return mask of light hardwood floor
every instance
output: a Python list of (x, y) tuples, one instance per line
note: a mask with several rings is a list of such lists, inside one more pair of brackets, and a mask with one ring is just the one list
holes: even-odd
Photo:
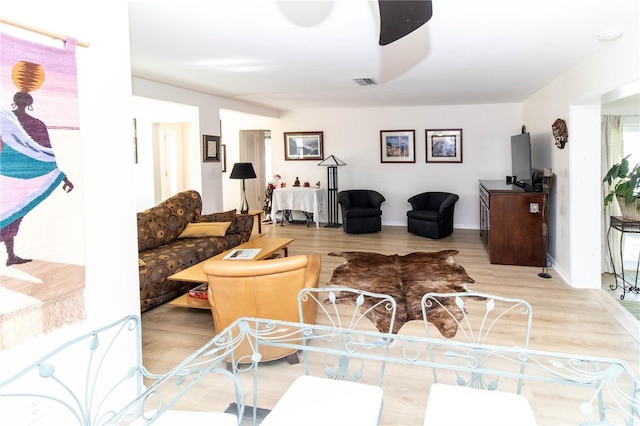
[[(341, 228), (318, 228), (292, 224), (271, 226), (262, 224), (262, 235), (293, 238), (288, 255), (305, 254), (315, 251), (321, 253), (323, 262), (320, 285), (327, 284), (334, 268), (343, 262), (343, 258), (328, 256), (328, 252), (351, 251), (366, 251), (387, 254), (404, 254), (416, 251), (435, 251), (451, 249), (460, 251), (454, 258), (477, 282), (468, 286), (472, 290), (528, 300), (533, 308), (533, 321), (530, 345), (532, 349), (617, 358), (627, 361), (636, 372), (640, 372), (640, 322), (625, 310), (604, 289), (584, 290), (571, 288), (551, 269), (552, 279), (544, 279), (537, 276), (542, 268), (493, 265), (489, 263), (488, 255), (481, 242), (478, 230), (455, 230), (452, 236), (441, 240), (433, 240), (409, 234), (404, 227), (384, 227), (381, 233), (353, 235), (345, 234)], [(214, 334), (211, 315), (208, 311), (179, 308), (165, 304), (142, 314), (143, 334), (143, 356), (145, 364), (152, 372), (166, 371), (209, 340)], [(422, 424), (425, 398), (422, 392), (418, 396), (404, 388), (399, 399), (386, 398), (381, 424)], [(267, 382), (260, 385), (273, 389), (275, 403), (278, 386), (294, 378), (297, 370), (283, 362), (268, 366)], [(407, 375), (397, 383), (416, 382), (415, 378), (400, 368), (395, 368), (386, 374)], [(541, 424), (562, 424), (564, 420), (542, 416), (538, 419)], [(551, 406), (559, 404), (556, 399), (545, 401), (543, 397), (537, 404)], [(416, 324), (408, 323), (400, 331), (410, 335)], [(269, 408), (269, 399), (259, 406)], [(256, 225), (253, 237), (258, 237)]]

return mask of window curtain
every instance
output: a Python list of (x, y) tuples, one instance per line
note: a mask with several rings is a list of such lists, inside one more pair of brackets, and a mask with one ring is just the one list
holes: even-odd
[[(601, 146), (601, 176), (604, 177), (610, 168), (624, 158), (623, 127), (621, 116), (603, 115), (601, 119), (601, 137), (602, 141)], [(611, 261), (615, 262), (615, 265), (622, 265), (619, 249), (620, 233), (614, 229), (609, 236), (610, 216), (619, 216), (621, 213), (616, 201), (602, 211), (602, 224), (601, 237), (602, 245), (602, 271), (612, 273), (613, 269)], [(609, 190), (607, 183), (602, 185), (602, 205), (604, 205), (604, 198)], [(609, 244), (611, 244), (611, 253), (612, 259), (610, 256)]]

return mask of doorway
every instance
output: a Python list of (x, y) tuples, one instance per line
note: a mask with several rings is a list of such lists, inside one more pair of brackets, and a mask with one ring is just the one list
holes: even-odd
[(246, 180), (246, 195), (250, 210), (262, 210), (264, 206), (264, 194), (266, 186), (266, 156), (265, 151), (267, 146), (270, 146), (270, 130), (240, 130), (239, 135), (239, 162), (252, 162), (257, 178)]
[(184, 189), (185, 185), (184, 167), (185, 161), (185, 137), (188, 133), (189, 129), (189, 123), (153, 123), (153, 158), (154, 180), (154, 194), (157, 203), (168, 198)]
[[(609, 294), (632, 315), (640, 321), (640, 295), (629, 292), (623, 293), (618, 286), (624, 285), (621, 279), (616, 279), (612, 272), (612, 267), (609, 263), (609, 254), (608, 245), (613, 243), (614, 247), (611, 252), (612, 257), (611, 262), (615, 263), (618, 275), (624, 274), (629, 284), (633, 284), (640, 250), (640, 234), (632, 232), (626, 233), (623, 238), (616, 230), (609, 241), (607, 213), (605, 214), (602, 222), (603, 228), (601, 232), (603, 241), (602, 254), (603, 258), (602, 267), (603, 272), (601, 277), (602, 289)], [(614, 116), (618, 119), (617, 123), (618, 133), (621, 137), (622, 147), (613, 143), (613, 147), (618, 146), (617, 151), (620, 158), (629, 156), (629, 165), (634, 166), (640, 162), (640, 92), (601, 104), (601, 115)], [(616, 246), (624, 241), (623, 249), (619, 252)], [(607, 211), (613, 215), (620, 215), (619, 210)], [(603, 164), (602, 175), (608, 169), (608, 165)], [(624, 299), (619, 298), (625, 293)], [(603, 137), (602, 144), (606, 143)], [(623, 152), (618, 152), (620, 147)]]

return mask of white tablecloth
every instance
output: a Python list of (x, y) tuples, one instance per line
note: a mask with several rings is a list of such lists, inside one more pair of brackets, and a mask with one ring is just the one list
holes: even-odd
[(313, 213), (313, 218), (316, 223), (316, 227), (319, 228), (319, 222), (327, 222), (326, 201), (326, 191), (322, 189), (298, 187), (286, 187), (284, 188), (277, 188), (273, 191), (272, 198), (271, 210), (274, 217), (278, 211), (291, 210), (297, 210), (310, 213)]

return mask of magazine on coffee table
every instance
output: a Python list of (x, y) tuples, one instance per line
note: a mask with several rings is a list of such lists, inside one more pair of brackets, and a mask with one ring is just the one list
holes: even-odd
[(237, 249), (233, 250), (229, 253), (222, 258), (228, 260), (243, 260), (252, 259), (256, 257), (261, 250), (259, 247), (255, 249)]
[(208, 287), (208, 283), (203, 283), (189, 290), (189, 297), (201, 299), (208, 299), (208, 295), (207, 293)]

